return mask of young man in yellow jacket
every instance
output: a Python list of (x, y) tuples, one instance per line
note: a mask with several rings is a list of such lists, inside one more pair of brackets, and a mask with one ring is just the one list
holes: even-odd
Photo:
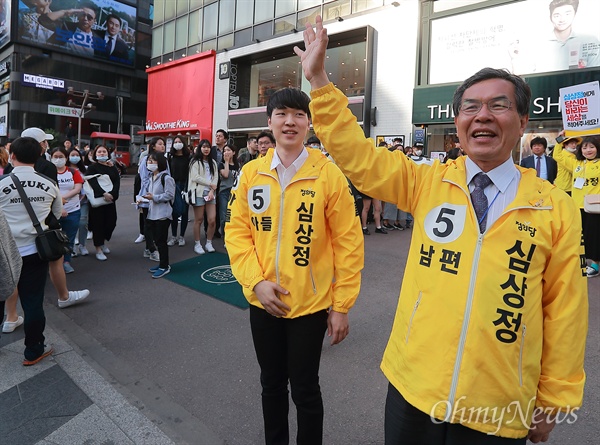
[(360, 273), (364, 263), (363, 240), (360, 224), (349, 184), (337, 166), (325, 157), (320, 150), (304, 148), (303, 142), (309, 127), (309, 97), (298, 89), (286, 88), (272, 95), (267, 105), (268, 122), (276, 141), (276, 148), (268, 150), (265, 156), (245, 164), (232, 190), (226, 226), (228, 251), (233, 272), (250, 304), (250, 321), (254, 345), (261, 370), (262, 400), (266, 444), (287, 444), (289, 440), (288, 419), (288, 380), (297, 412), (298, 444), (317, 445), (322, 443), (324, 413), (318, 374), (323, 337), (326, 330), (334, 346), (348, 335), (348, 313), (359, 293)]
[(536, 177), (535, 171), (515, 166), (511, 154), (527, 127), (530, 89), (522, 79), (505, 71), (485, 68), (464, 82), (455, 92), (453, 107), (458, 135), (467, 156), (442, 164), (436, 161), (432, 166), (417, 165), (399, 153), (377, 148), (367, 140), (347, 106), (347, 98), (329, 82), (324, 66), (328, 38), (319, 16), (315, 30), (309, 25), (304, 33), (305, 51), (295, 48), (312, 89), (311, 108), (315, 132), (353, 184), (371, 196), (390, 202), (414, 216), (414, 230), (396, 316), (381, 367), (389, 382), (384, 429), (386, 445), (465, 444), (524, 445), (528, 437), (533, 442), (546, 441), (556, 421), (575, 421), (582, 399), (585, 376), (583, 368), (588, 316), (587, 286), (581, 236), (581, 218), (571, 198), (551, 184)]

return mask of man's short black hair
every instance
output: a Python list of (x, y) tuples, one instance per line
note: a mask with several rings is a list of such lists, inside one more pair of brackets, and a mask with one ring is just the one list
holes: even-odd
[(496, 69), (487, 67), (482, 69), (464, 81), (457, 89), (454, 93), (452, 107), (455, 116), (459, 116), (459, 109), (461, 105), (464, 92), (472, 86), (485, 80), (496, 79), (506, 80), (514, 85), (516, 102), (516, 110), (520, 116), (528, 116), (529, 112), (529, 105), (531, 97), (531, 90), (528, 84), (519, 76), (512, 74), (508, 71), (503, 69)]
[(41, 147), (39, 142), (33, 138), (29, 137), (18, 137), (11, 145), (10, 150), (12, 154), (16, 157), (17, 161), (26, 164), (33, 165), (38, 159), (41, 155)]
[(258, 138), (254, 136), (250, 136), (249, 138), (248, 136), (247, 142), (250, 142), (258, 140), (256, 139)]
[(227, 131), (223, 129), (219, 129), (214, 133), (222, 133), (225, 139), (227, 140), (229, 139), (229, 135)]
[(112, 18), (116, 19), (118, 22), (120, 27), (121, 25), (122, 27), (122, 22), (120, 18), (116, 15), (111, 13), (111, 14), (108, 15), (106, 19), (106, 23), (108, 24), (108, 21)]
[(269, 131), (263, 131), (257, 136), (257, 140), (258, 140), (264, 137), (268, 137), (275, 146), (276, 142), (274, 135)]
[(548, 148), (547, 147), (547, 141), (545, 138), (541, 137), (538, 136), (538, 137), (533, 138), (530, 143), (530, 148), (531, 148), (535, 145), (543, 145), (544, 149)]
[(270, 118), (274, 109), (284, 109), (288, 108), (301, 110), (305, 112), (310, 120), (311, 115), (309, 107), (310, 99), (307, 94), (300, 90), (300, 89), (288, 87), (289, 88), (284, 88), (277, 91), (272, 95), (270, 97), (267, 104), (267, 116)]
[(549, 11), (550, 19), (552, 19), (552, 16), (555, 9), (559, 7), (566, 6), (571, 6), (575, 9), (574, 10), (576, 14), (578, 9), (579, 4), (579, 0), (552, 0), (549, 5)]
[(90, 2), (87, 1), (80, 4), (79, 9), (89, 9), (93, 11), (95, 16), (95, 19), (97, 19), (97, 12), (96, 5)]

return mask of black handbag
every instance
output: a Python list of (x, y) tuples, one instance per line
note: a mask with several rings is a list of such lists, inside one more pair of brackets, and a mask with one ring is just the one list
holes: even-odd
[(10, 175), (33, 224), (38, 234), (35, 241), (36, 246), (40, 259), (47, 261), (54, 261), (59, 259), (64, 255), (72, 252), (69, 240), (66, 234), (60, 229), (51, 229), (43, 230), (39, 221), (36, 216), (19, 180), (14, 173)]

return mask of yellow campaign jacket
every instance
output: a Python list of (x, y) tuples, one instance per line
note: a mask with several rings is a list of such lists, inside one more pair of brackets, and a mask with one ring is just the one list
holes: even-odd
[(290, 292), (280, 297), (291, 309), (284, 318), (294, 318), (330, 308), (338, 312), (347, 313), (354, 303), (360, 290), (360, 272), (364, 265), (364, 242), (359, 219), (348, 182), (337, 166), (328, 160), (319, 150), (309, 149), (309, 156), (285, 189), (281, 190), (276, 171), (270, 169), (274, 151), (270, 148), (266, 155), (244, 165), (232, 190), (226, 226), (227, 246), (233, 274), (242, 286), (244, 294), (250, 304), (263, 308), (252, 288), (262, 280), (274, 281)]
[[(559, 169), (563, 168), (570, 172), (572, 176), (571, 191), (571, 195), (578, 207), (583, 209), (584, 205), (584, 196), (590, 194), (600, 194), (600, 157), (593, 160), (577, 160), (575, 156), (564, 150), (562, 144), (558, 143), (554, 147), (553, 157), (557, 161)], [(576, 187), (578, 181), (582, 183), (582, 187)]]
[[(556, 180), (555, 178), (554, 185), (566, 192), (571, 192), (572, 186), (572, 170), (566, 167), (562, 164), (557, 161), (558, 166)], [(575, 154), (569, 152), (565, 150), (562, 151), (563, 156), (570, 157), (575, 160)], [(552, 156), (556, 161), (556, 151), (553, 150)]]
[(462, 424), (476, 430), (510, 438), (521, 438), (527, 435), (534, 407), (543, 407), (553, 411), (566, 411), (581, 405), (585, 378), (583, 366), (588, 318), (587, 285), (581, 235), (580, 214), (569, 197), (551, 184), (536, 177), (535, 170), (518, 167), (521, 177), (516, 198), (493, 225), (480, 235), (467, 184), (464, 157), (445, 164), (417, 165), (398, 152), (378, 149), (366, 138), (348, 109), (346, 97), (331, 84), (312, 92), (311, 111), (316, 134), (355, 186), (374, 198), (393, 203), (414, 216), (413, 235), (393, 327), (381, 366), (388, 380), (413, 406), (439, 420)]

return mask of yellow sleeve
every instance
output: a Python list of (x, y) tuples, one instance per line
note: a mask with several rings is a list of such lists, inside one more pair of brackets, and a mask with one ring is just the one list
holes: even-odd
[(250, 220), (249, 208), (247, 198), (248, 185), (247, 178), (249, 169), (243, 167), (237, 179), (237, 184), (233, 185), (231, 197), (229, 203), (230, 217), (226, 224), (225, 231), (227, 235), (227, 249), (233, 274), (240, 284), (245, 288), (252, 290), (259, 282), (264, 280), (263, 273), (258, 257), (256, 253)]
[(557, 143), (554, 147), (553, 151), (552, 156), (562, 168), (564, 168), (571, 172), (573, 171), (577, 162), (575, 156), (570, 156), (566, 154), (561, 143)]
[(587, 279), (584, 275), (585, 261), (582, 239), (580, 213), (572, 200), (565, 196), (556, 202), (558, 214), (571, 216), (570, 220), (563, 220), (550, 256), (545, 274), (542, 305), (543, 313), (543, 344), (540, 379), (538, 385), (536, 406), (565, 411), (581, 406), (586, 375), (583, 368), (588, 325), (588, 302)]
[(361, 281), (361, 271), (364, 266), (364, 239), (358, 215), (350, 187), (347, 180), (335, 164), (331, 163), (327, 165), (329, 171), (327, 184), (332, 188), (325, 211), (327, 223), (331, 234), (334, 257), (334, 276), (332, 309), (337, 312), (347, 313), (354, 303), (359, 294)]
[(355, 117), (349, 109), (347, 97), (331, 84), (311, 92), (312, 99), (310, 106), (315, 133), (341, 170), (352, 182), (359, 191), (371, 197), (395, 204), (404, 211), (412, 211), (413, 198), (417, 182), (417, 176), (431, 167), (427, 165), (418, 165), (398, 151), (390, 152), (385, 147), (375, 148), (373, 140), (366, 138)]

